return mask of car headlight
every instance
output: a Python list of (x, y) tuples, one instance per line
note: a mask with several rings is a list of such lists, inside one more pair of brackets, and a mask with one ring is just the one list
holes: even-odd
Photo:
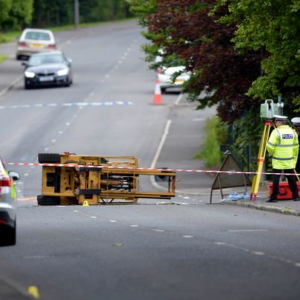
[(35, 75), (35, 73), (30, 71), (25, 71), (25, 76), (28, 78), (33, 78)]
[(66, 68), (64, 69), (62, 69), (58, 71), (57, 72), (58, 75), (61, 76), (67, 75), (69, 72), (70, 71)]

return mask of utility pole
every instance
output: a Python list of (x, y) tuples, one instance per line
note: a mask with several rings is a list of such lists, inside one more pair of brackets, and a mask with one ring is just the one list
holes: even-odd
[(74, 0), (74, 24), (76, 29), (78, 28), (79, 24), (79, 4), (78, 0)]

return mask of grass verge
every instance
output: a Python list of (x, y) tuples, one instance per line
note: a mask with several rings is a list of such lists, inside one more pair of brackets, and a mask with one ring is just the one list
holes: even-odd
[(8, 57), (6, 55), (0, 55), (0, 64)]
[(219, 130), (218, 129), (220, 126), (220, 122), (218, 117), (209, 118), (205, 126), (205, 138), (203, 147), (202, 151), (198, 153), (195, 157), (197, 159), (204, 159), (205, 161), (205, 167), (211, 168), (215, 168), (220, 166), (222, 158), (222, 154), (220, 150), (220, 146), (218, 134)]
[[(16, 41), (20, 36), (22, 32), (23, 31), (12, 31), (14, 32), (10, 32), (4, 33), (0, 32), (0, 44), (9, 42)], [(85, 23), (79, 24), (79, 28), (83, 28), (88, 27), (97, 26), (110, 23), (115, 23), (124, 22), (136, 19), (137, 18), (129, 18), (127, 19), (123, 19), (111, 21), (90, 23)], [(71, 30), (74, 29), (74, 24), (69, 24), (71, 25), (67, 25), (54, 27), (47, 28), (55, 32), (67, 30)]]

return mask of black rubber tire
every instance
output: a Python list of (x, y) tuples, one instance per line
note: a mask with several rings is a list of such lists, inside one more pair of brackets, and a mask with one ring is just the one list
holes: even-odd
[(60, 205), (60, 197), (50, 196), (46, 196), (38, 195), (37, 198), (38, 205), (43, 206), (47, 206)]
[(3, 229), (1, 233), (0, 246), (12, 246), (16, 244), (16, 221), (14, 222), (14, 226), (13, 228), (9, 228)]
[(29, 90), (27, 89), (31, 89), (31, 86), (25, 82), (24, 83), (24, 89)]
[(166, 88), (161, 88), (161, 93), (164, 94), (166, 93)]
[(16, 243), (16, 228), (17, 224), (16, 226), (16, 220), (14, 223), (14, 227), (11, 231), (9, 239), (10, 245), (15, 245)]
[(41, 163), (60, 163), (60, 154), (54, 153), (39, 153), (38, 156), (38, 162)]

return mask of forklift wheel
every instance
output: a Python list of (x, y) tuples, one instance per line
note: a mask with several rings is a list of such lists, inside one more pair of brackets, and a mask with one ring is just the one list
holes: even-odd
[(38, 205), (44, 206), (59, 205), (60, 205), (60, 197), (50, 196), (46, 196), (38, 195), (37, 198)]
[(38, 159), (39, 163), (60, 163), (60, 154), (52, 153), (39, 153), (38, 155)]

